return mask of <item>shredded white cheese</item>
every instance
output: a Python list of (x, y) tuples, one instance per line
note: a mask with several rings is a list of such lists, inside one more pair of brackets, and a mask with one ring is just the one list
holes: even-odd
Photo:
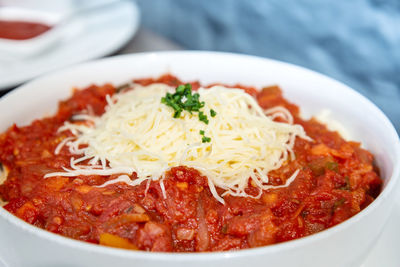
[[(203, 110), (210, 120), (208, 125), (199, 120), (197, 113), (191, 114), (184, 110), (179, 118), (173, 118), (173, 109), (161, 103), (161, 99), (168, 92), (173, 93), (175, 89), (164, 84), (153, 84), (145, 87), (137, 85), (132, 90), (109, 97), (105, 113), (100, 117), (83, 114), (76, 118), (90, 122), (86, 124), (66, 122), (58, 131), (71, 131), (76, 138), (62, 141), (56, 149), (55, 153), (59, 153), (63, 147), (67, 146), (70, 152), (77, 155), (76, 159), (72, 158), (70, 168), (65, 168), (63, 172), (49, 173), (44, 177), (64, 176), (121, 174), (117, 179), (106, 182), (103, 186), (117, 182), (124, 182), (133, 186), (149, 180), (160, 180), (164, 195), (163, 174), (172, 167), (182, 165), (195, 168), (208, 177), (209, 188), (216, 199), (224, 204), (223, 196), (227, 194), (246, 197), (259, 197), (264, 189), (288, 186), (297, 176), (298, 170), (281, 186), (268, 185), (269, 180), (268, 173), (281, 167), (287, 160), (294, 159), (293, 147), (296, 137), (310, 140), (301, 125), (295, 125), (289, 111), (282, 107), (277, 107), (264, 111), (254, 98), (240, 89), (233, 89), (220, 86), (215, 86), (209, 89), (199, 88), (200, 100), (206, 102)], [(245, 192), (250, 179), (260, 190), (259, 196), (251, 196)], [(200, 130), (204, 131), (206, 136), (211, 138), (211, 142), (203, 144)], [(137, 172), (137, 180), (130, 180), (128, 175)], [(216, 186), (226, 191), (222, 196), (218, 195)], [(277, 117), (283, 118), (287, 123), (272, 121)], [(218, 114), (214, 117), (209, 116), (211, 108)], [(88, 160), (86, 165), (81, 163)]]

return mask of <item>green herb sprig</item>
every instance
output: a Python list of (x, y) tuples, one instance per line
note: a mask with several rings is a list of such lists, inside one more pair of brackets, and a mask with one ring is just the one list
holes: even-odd
[[(174, 112), (173, 117), (176, 118), (181, 118), (181, 113), (185, 110), (192, 114), (194, 112), (198, 112), (198, 116), (199, 120), (208, 125), (209, 121), (208, 117), (203, 111), (199, 110), (205, 106), (205, 102), (200, 100), (200, 95), (197, 93), (193, 93), (191, 84), (188, 83), (184, 85), (180, 85), (175, 89), (175, 93), (172, 94), (167, 92), (166, 96), (161, 98), (161, 103), (173, 108)], [(204, 136), (204, 131), (200, 131), (200, 133), (203, 137), (201, 138), (203, 143), (211, 141), (211, 138)], [(210, 117), (214, 117), (218, 114), (211, 108), (210, 113)]]
[(173, 108), (174, 112), (173, 118), (180, 118), (182, 111), (185, 110), (191, 113), (194, 112), (198, 112), (205, 104), (205, 102), (199, 100), (200, 95), (197, 93), (192, 94), (192, 88), (190, 84), (186, 84), (184, 85), (180, 85), (176, 88), (176, 92), (172, 94), (168, 92), (165, 97), (162, 97), (161, 102), (162, 103)]
[(204, 130), (200, 130), (199, 132), (201, 136), (202, 134), (202, 143), (204, 143), (211, 142), (211, 138), (206, 136), (205, 137), (205, 132)]

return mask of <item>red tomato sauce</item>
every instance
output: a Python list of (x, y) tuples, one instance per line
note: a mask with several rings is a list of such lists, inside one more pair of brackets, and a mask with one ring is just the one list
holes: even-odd
[(50, 26), (40, 23), (32, 22), (18, 21), (4, 20), (0, 20), (0, 38), (16, 40), (23, 40), (30, 39), (42, 34), (52, 28)]
[[(57, 132), (58, 128), (73, 116), (90, 106), (96, 114), (102, 114), (106, 105), (106, 95), (115, 93), (116, 89), (112, 85), (97, 86), (93, 85), (83, 90), (76, 90), (70, 99), (60, 102), (58, 112), (54, 116), (34, 121), (29, 126), (19, 127), (14, 125), (0, 136), (0, 160), (8, 171), (7, 180), (0, 187), (0, 195), (7, 203), (4, 208), (29, 223), (57, 234), (88, 242), (110, 246), (151, 251), (165, 251), (182, 252), (234, 250), (269, 245), (314, 234), (344, 221), (368, 206), (379, 194), (382, 182), (373, 163), (373, 155), (355, 142), (348, 142), (315, 120), (304, 120), (299, 117), (299, 108), (285, 100), (278, 86), (265, 87), (259, 92), (251, 87), (240, 86), (256, 98), (263, 109), (281, 105), (290, 110), (296, 123), (301, 124), (313, 141), (297, 139), (293, 148), (297, 158), (269, 174), (274, 185), (281, 185), (295, 170), (300, 169), (298, 176), (288, 187), (266, 190), (259, 199), (225, 196), (226, 205), (221, 204), (213, 197), (207, 185), (207, 179), (194, 169), (182, 166), (173, 168), (167, 173), (164, 182), (167, 198), (163, 198), (159, 182), (143, 183), (136, 188), (120, 182), (103, 187), (95, 187), (118, 176), (105, 177), (93, 175), (89, 176), (42, 178), (45, 173), (60, 171), (63, 166), (68, 168), (71, 155), (65, 146), (58, 155), (53, 154), (56, 146), (71, 133)], [(183, 83), (174, 76), (165, 75), (157, 79), (143, 79), (135, 81), (144, 85), (156, 82), (162, 82), (175, 86)], [(197, 82), (192, 82), (194, 89), (201, 85)], [(248, 193), (256, 189), (249, 185)]]

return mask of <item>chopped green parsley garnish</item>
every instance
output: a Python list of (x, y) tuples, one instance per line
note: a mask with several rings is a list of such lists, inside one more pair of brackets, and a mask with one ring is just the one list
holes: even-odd
[[(206, 124), (210, 123), (209, 122), (208, 116), (202, 111), (199, 110), (205, 106), (205, 102), (199, 100), (200, 96), (198, 93), (192, 93), (192, 85), (188, 83), (184, 85), (180, 85), (175, 89), (175, 93), (172, 94), (167, 92), (166, 96), (161, 98), (161, 103), (173, 108), (174, 112), (173, 117), (176, 118), (181, 118), (181, 113), (185, 110), (192, 114), (194, 112), (198, 112), (198, 119)], [(202, 143), (210, 142), (212, 138), (204, 136), (205, 132), (201, 129), (200, 133), (203, 137), (202, 138)], [(215, 110), (211, 109), (210, 112), (211, 117), (215, 117), (217, 113)]]
[(204, 136), (202, 138), (202, 143), (211, 142), (211, 138), (210, 137), (206, 137), (205, 135), (205, 131), (203, 130), (201, 130), (199, 131), (200, 135)]
[(212, 108), (210, 111), (210, 113), (211, 117), (215, 117), (217, 113), (216, 114), (216, 110), (215, 112)]
[(205, 115), (201, 110), (198, 114), (199, 120), (205, 123), (206, 124), (210, 123), (209, 122), (209, 121), (207, 117), (207, 115)]
[(191, 113), (195, 112), (199, 112), (200, 109), (206, 105), (204, 101), (200, 102), (199, 99), (200, 95), (197, 93), (192, 93), (192, 89), (191, 84), (187, 84), (183, 85), (179, 85), (176, 89), (175, 94), (167, 93), (165, 97), (162, 97), (161, 102), (162, 103), (173, 108), (174, 112), (173, 118), (179, 118), (183, 110), (185, 110)]
[(202, 139), (202, 143), (206, 143), (211, 142), (211, 138), (209, 137), (203, 136)]

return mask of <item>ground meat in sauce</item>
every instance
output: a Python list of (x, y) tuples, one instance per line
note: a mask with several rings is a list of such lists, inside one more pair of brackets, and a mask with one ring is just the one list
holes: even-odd
[[(0, 197), (8, 203), (4, 208), (29, 223), (46, 230), (79, 240), (111, 246), (152, 251), (172, 251), (181, 252), (234, 250), (267, 245), (303, 237), (320, 231), (342, 222), (362, 210), (378, 196), (382, 183), (373, 164), (373, 156), (356, 142), (346, 142), (335, 132), (328, 131), (326, 127), (314, 120), (301, 120), (297, 106), (285, 100), (279, 87), (275, 86), (267, 87), (258, 92), (254, 88), (237, 85), (256, 98), (263, 109), (282, 104), (293, 114), (295, 123), (302, 125), (313, 142), (297, 138), (294, 149), (297, 158), (270, 174), (273, 185), (282, 184), (296, 169), (300, 169), (298, 176), (288, 187), (264, 191), (260, 199), (225, 196), (226, 205), (218, 202), (212, 195), (207, 185), (207, 179), (194, 169), (182, 166), (173, 168), (167, 173), (164, 182), (167, 198), (164, 198), (158, 182), (144, 183), (135, 188), (119, 182), (102, 188), (95, 187), (114, 177), (91, 176), (42, 178), (44, 174), (60, 170), (63, 166), (68, 168), (70, 153), (65, 147), (58, 156), (53, 153), (58, 143), (71, 134), (67, 132), (58, 133), (57, 129), (67, 120), (89, 107), (97, 115), (103, 114), (106, 103), (106, 95), (115, 93), (115, 89), (112, 85), (97, 86), (93, 85), (83, 90), (76, 90), (71, 98), (60, 103), (58, 112), (55, 116), (37, 120), (24, 127), (13, 126), (0, 136), (0, 160), (9, 171), (7, 179), (0, 187)], [(165, 75), (157, 79), (143, 79), (134, 81), (146, 85), (156, 82), (161, 82), (176, 86), (183, 83), (173, 76)], [(201, 85), (197, 82), (191, 82), (195, 90)], [(249, 193), (255, 189), (249, 184)]]

